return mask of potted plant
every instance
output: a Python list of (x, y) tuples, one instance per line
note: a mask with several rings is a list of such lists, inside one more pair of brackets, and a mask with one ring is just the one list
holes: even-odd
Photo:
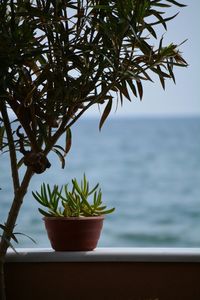
[[(72, 179), (72, 188), (70, 191), (67, 183), (60, 188), (56, 185), (52, 188), (44, 183), (41, 186), (40, 192), (32, 192), (33, 196), (40, 204), (46, 208), (46, 210), (39, 208), (40, 213), (44, 216), (43, 220), (44, 220), (49, 239), (54, 250), (59, 251), (87, 251), (96, 248), (100, 235), (103, 224), (104, 216), (106, 214), (112, 213), (115, 209), (113, 208), (107, 210), (105, 205), (102, 204), (102, 193), (98, 183), (94, 188), (90, 189), (90, 187), (85, 174), (82, 179), (80, 185), (76, 179), (77, 178)], [(90, 196), (93, 198), (92, 202), (88, 201)]]
[[(52, 150), (56, 153), (64, 166), (65, 157), (70, 149), (71, 143), (71, 128), (93, 105), (104, 106), (99, 125), (100, 129), (111, 112), (113, 105), (119, 102), (123, 105), (125, 99), (130, 101), (138, 97), (142, 100), (143, 94), (143, 81), (152, 81), (153, 75), (157, 75), (164, 89), (166, 78), (175, 81), (174, 66), (182, 67), (187, 65), (179, 50), (179, 46), (173, 43), (165, 44), (163, 36), (157, 35), (157, 26), (161, 25), (167, 31), (167, 22), (173, 19), (176, 15), (166, 17), (165, 12), (173, 5), (180, 7), (185, 6), (177, 1), (167, 0), (148, 1), (144, 0), (114, 1), (88, 1), (22, 0), (1, 1), (0, 12), (0, 152), (9, 152), (13, 189), (13, 193), (6, 219), (0, 221), (1, 236), (0, 245), (0, 291), (1, 299), (5, 299), (4, 263), (7, 250), (12, 244), (12, 240), (16, 241), (15, 228), (17, 219), (32, 177), (45, 172), (51, 165), (48, 155)], [(62, 146), (60, 137), (66, 134), (66, 144)]]

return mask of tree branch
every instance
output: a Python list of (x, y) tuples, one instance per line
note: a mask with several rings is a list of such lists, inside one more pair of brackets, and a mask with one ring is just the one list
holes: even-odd
[(9, 150), (11, 165), (12, 178), (14, 190), (15, 194), (20, 186), (19, 177), (17, 165), (17, 159), (15, 145), (14, 143), (12, 131), (9, 118), (8, 115), (6, 105), (2, 100), (0, 103), (0, 108), (2, 115), (3, 121), (5, 126), (8, 142)]
[(6, 230), (4, 230), (1, 240), (0, 245), (0, 260), (1, 262), (6, 253), (8, 246), (8, 242), (11, 238), (11, 233), (12, 235), (15, 226), (16, 220), (18, 216), (25, 194), (26, 194), (29, 183), (34, 173), (30, 167), (28, 167), (25, 174), (20, 187), (18, 189), (12, 202), (12, 203), (8, 216), (7, 220), (5, 224)]
[(22, 182), (21, 185), (18, 190), (17, 190), (12, 203), (8, 216), (5, 226), (6, 226), (6, 230), (4, 230), (0, 243), (0, 295), (0, 299), (4, 300), (6, 299), (5, 292), (4, 268), (4, 263), (5, 257), (11, 238), (16, 222), (21, 206), (23, 202), (23, 199), (27, 191), (28, 186), (33, 175), (33, 172), (31, 168), (27, 168), (27, 169)]

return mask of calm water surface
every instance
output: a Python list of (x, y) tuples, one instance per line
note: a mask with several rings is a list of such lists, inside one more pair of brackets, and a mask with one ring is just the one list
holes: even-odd
[[(37, 190), (42, 182), (62, 184), (74, 177), (81, 178), (84, 172), (93, 184), (99, 182), (102, 188), (104, 201), (111, 207), (116, 207), (115, 213), (107, 217), (99, 246), (141, 246), (200, 247), (200, 118), (133, 119), (121, 119), (109, 120), (99, 134), (98, 127), (98, 120), (82, 120), (73, 130), (73, 144), (72, 149), (66, 160), (66, 167), (63, 171), (55, 154), (50, 156), (52, 166), (45, 174), (36, 175), (33, 179), (17, 222), (16, 231), (26, 233), (36, 240), (36, 245), (24, 237), (20, 237), (20, 247), (50, 247), (41, 217), (37, 209), (37, 204), (32, 198), (30, 190)], [(9, 160), (6, 155), (0, 155), (0, 202), (0, 223), (4, 223), (12, 195), (12, 186), (10, 180)]]

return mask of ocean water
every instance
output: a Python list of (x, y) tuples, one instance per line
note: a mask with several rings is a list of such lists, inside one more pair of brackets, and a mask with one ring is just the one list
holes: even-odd
[[(134, 118), (130, 119), (109, 119), (100, 133), (98, 129), (98, 120), (93, 119), (80, 121), (77, 125), (72, 128), (73, 140), (72, 149), (66, 159), (66, 166), (63, 171), (55, 154), (51, 154), (49, 158), (53, 166), (44, 174), (34, 176), (17, 222), (15, 231), (24, 233), (30, 236), (35, 240), (36, 244), (23, 236), (19, 236), (19, 247), (50, 247), (46, 234), (43, 222), (37, 209), (38, 205), (31, 195), (31, 191), (39, 188), (42, 182), (61, 184), (68, 182), (74, 177), (81, 178), (84, 172), (92, 184), (99, 182), (103, 192), (103, 199), (109, 207), (115, 207), (116, 211), (111, 215), (107, 216), (105, 222), (99, 246), (108, 247), (200, 247), (200, 118)], [(10, 177), (9, 161), (6, 153), (0, 156), (0, 211), (0, 223), (4, 223), (12, 198), (12, 188)]]

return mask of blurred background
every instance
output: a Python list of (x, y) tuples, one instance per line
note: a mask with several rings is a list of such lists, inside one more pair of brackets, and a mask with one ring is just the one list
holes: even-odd
[[(66, 159), (66, 167), (62, 171), (60, 163), (55, 155), (49, 155), (52, 166), (45, 174), (34, 176), (18, 220), (15, 231), (25, 233), (35, 239), (36, 244), (24, 237), (19, 238), (19, 247), (50, 247), (41, 216), (37, 210), (38, 205), (33, 198), (30, 191), (39, 189), (42, 182), (53, 184), (63, 184), (70, 181), (75, 176), (79, 181), (85, 172), (92, 185), (99, 182), (103, 192), (103, 199), (109, 207), (116, 207), (115, 213), (107, 216), (99, 246), (106, 247), (145, 246), (162, 247), (200, 247), (200, 115), (199, 92), (199, 73), (200, 67), (199, 52), (200, 38), (198, 30), (200, 26), (200, 20), (198, 14), (200, 10), (200, 1), (190, 1), (189, 5), (181, 10), (179, 15), (168, 24), (168, 31), (164, 37), (165, 41), (179, 44), (186, 39), (189, 39), (180, 47), (189, 65), (187, 69), (180, 68), (175, 71), (176, 77), (176, 85), (171, 81), (166, 82), (166, 91), (163, 91), (157, 79), (154, 84), (147, 83), (144, 87), (144, 97), (142, 101), (135, 98), (131, 103), (125, 102), (123, 107), (113, 111), (101, 131), (97, 130), (100, 114), (98, 107), (89, 111), (87, 115), (72, 128), (73, 140), (71, 151)], [(0, 219), (0, 223), (5, 222), (12, 196), (9, 161), (6, 153), (0, 156)], [(174, 9), (174, 14), (179, 9)]]

